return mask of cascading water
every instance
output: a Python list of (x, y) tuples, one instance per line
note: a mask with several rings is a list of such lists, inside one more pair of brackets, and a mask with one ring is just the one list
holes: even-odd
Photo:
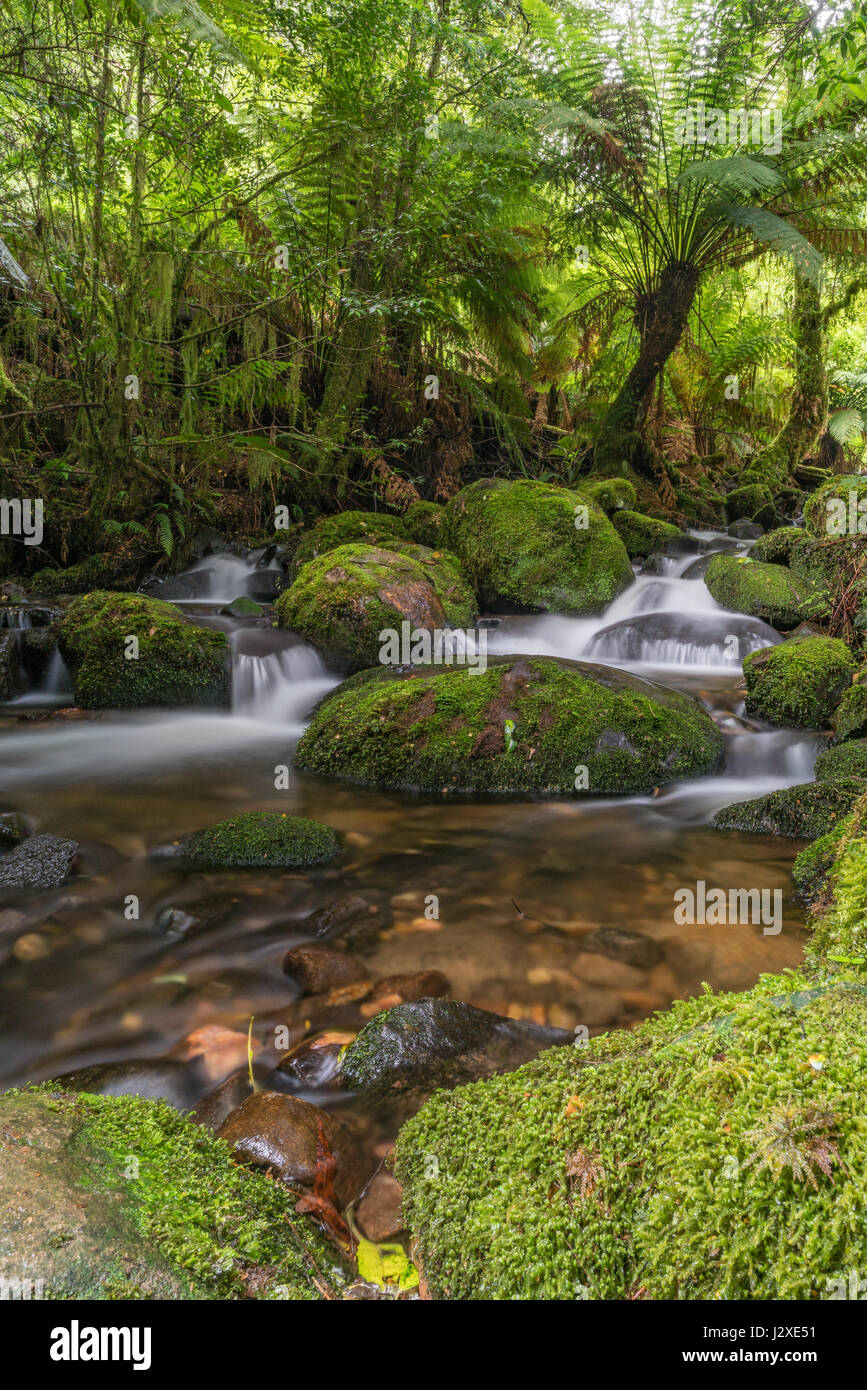
[(304, 720), (317, 700), (337, 683), (338, 678), (331, 674), (316, 651), (290, 634), (243, 627), (232, 634), (233, 660), (233, 710), (240, 716), (270, 724), (282, 724), (300, 734)]

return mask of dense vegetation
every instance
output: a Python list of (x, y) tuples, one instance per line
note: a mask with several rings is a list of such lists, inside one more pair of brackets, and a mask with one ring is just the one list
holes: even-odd
[[(654, 10), (628, 5), (614, 22), (604, 4), (495, 0), (211, 0), (52, 0), (38, 7), (7, 0), (1, 15), (0, 431), (4, 496), (46, 498), (46, 538), (24, 555), (31, 571), (107, 553), (133, 569), (184, 558), (194, 529), (213, 522), (254, 538), (339, 506), (405, 508), (417, 499), (444, 501), (475, 476), (506, 472), (572, 484), (590, 471), (634, 473), (662, 516), (711, 518), (735, 481), (782, 487), (806, 457), (835, 466), (861, 458), (866, 403), (863, 186), (866, 167), (863, 21), (849, 6), (672, 0)], [(6, 568), (22, 570), (21, 548), (6, 544)], [(757, 125), (725, 116), (741, 109), (762, 118)]]

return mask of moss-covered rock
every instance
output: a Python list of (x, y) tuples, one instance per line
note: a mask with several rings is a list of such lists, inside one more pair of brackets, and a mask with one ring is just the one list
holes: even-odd
[(853, 682), (844, 693), (834, 715), (835, 742), (840, 743), (867, 735), (867, 663), (858, 669), (853, 678)]
[(851, 680), (857, 665), (849, 649), (841, 640), (815, 636), (791, 639), (779, 645), (751, 653), (744, 659), (743, 668), (747, 689), (747, 711), (773, 724), (818, 729), (829, 727), (834, 712)]
[(406, 534), (411, 541), (437, 550), (442, 542), (443, 527), (445, 519), (445, 511), (442, 505), (426, 501), (419, 501), (411, 504), (402, 518)]
[(94, 590), (109, 590), (116, 587), (129, 588), (128, 575), (119, 577), (116, 559), (106, 555), (96, 554), (66, 569), (45, 568), (38, 571), (26, 581), (28, 590), (32, 593), (41, 596), (67, 595), (88, 593)]
[(183, 857), (192, 861), (218, 867), (302, 867), (330, 860), (339, 852), (338, 836), (330, 827), (312, 820), (274, 813), (245, 813), (194, 833), (179, 842), (179, 849)]
[(629, 479), (624, 477), (615, 477), (608, 479), (593, 480), (581, 483), (578, 490), (584, 495), (588, 497), (609, 516), (621, 509), (634, 509), (637, 501), (635, 487)]
[(0, 1130), (3, 1140), (0, 1167), (0, 1278), (43, 1281), (38, 1296), (54, 1299), (313, 1299), (342, 1290), (344, 1279), (333, 1251), (295, 1209), (297, 1194), (232, 1163), (227, 1146), (162, 1102), (66, 1093), (50, 1085), (30, 1091), (12, 1091), (0, 1096)]
[(822, 538), (846, 535), (867, 534), (867, 474), (834, 476), (809, 496), (804, 505), (805, 528), (814, 536)]
[(815, 860), (809, 864), (802, 853), (796, 863), (799, 885), (805, 885), (818, 905), (820, 914), (805, 950), (807, 964), (827, 974), (856, 971), (867, 985), (867, 816), (867, 795), (855, 805), (850, 816), (838, 829), (811, 847), (815, 853)]
[(823, 780), (854, 777), (867, 778), (867, 738), (853, 740), (827, 748), (816, 758), (815, 775), (817, 780)]
[(795, 526), (786, 526), (772, 529), (756, 541), (751, 551), (751, 559), (767, 563), (787, 565), (793, 548), (804, 536), (803, 529)]
[(485, 606), (583, 615), (601, 611), (633, 580), (632, 569), (623, 543), (600, 507), (579, 492), (529, 479), (512, 482), (497, 479), (477, 482), (459, 492), (446, 506), (446, 543), (457, 555)]
[(748, 833), (812, 839), (831, 833), (850, 812), (855, 804), (867, 789), (867, 784), (861, 778), (844, 778), (801, 784), (723, 808), (715, 816), (712, 823), (717, 830), (735, 830)]
[(362, 545), (344, 545), (304, 565), (290, 588), (278, 597), (276, 609), (280, 625), (292, 629), (316, 646), (335, 669), (350, 671), (373, 666), (380, 660), (383, 630), (400, 628), (404, 620), (417, 629), (473, 628), (478, 612), (476, 601), (453, 556), (404, 542), (394, 542), (391, 550)]
[(867, 1063), (867, 991), (842, 980), (814, 987), (813, 978), (765, 976), (747, 995), (707, 995), (675, 1006), (634, 1030), (597, 1037), (586, 1046), (548, 1050), (518, 1071), (434, 1096), (400, 1131), (395, 1170), (404, 1191), (404, 1209), (428, 1286), (435, 1298), (518, 1300), (633, 1299), (825, 1299), (850, 1268), (863, 1269), (867, 1260), (867, 1232), (863, 1220), (867, 1135), (862, 1121)]
[[(224, 633), (199, 627), (185, 618), (170, 604), (138, 595), (97, 591), (73, 600), (58, 626), (58, 646), (73, 677), (76, 703), (82, 708), (97, 709), (169, 705), (229, 705), (231, 680), (230, 650)], [(136, 638), (138, 656), (126, 655), (137, 650), (129, 639)]]
[(362, 672), (322, 700), (295, 752), (299, 768), (368, 785), (433, 792), (486, 792), (563, 795), (649, 792), (658, 785), (710, 772), (720, 764), (723, 745), (719, 731), (701, 707), (689, 697), (605, 667), (551, 658), (501, 658), (490, 661), (485, 672), (470, 669)]
[(683, 533), (673, 524), (643, 515), (637, 512), (625, 509), (614, 513), (611, 518), (612, 524), (623, 542), (630, 559), (644, 558), (656, 550), (663, 550), (667, 544), (680, 538)]
[(759, 511), (769, 504), (773, 507), (773, 497), (768, 486), (754, 483), (734, 489), (725, 496), (725, 519), (730, 523), (743, 519), (753, 519)]
[(802, 621), (822, 617), (827, 605), (823, 594), (807, 581), (799, 579), (783, 566), (751, 561), (745, 558), (721, 554), (713, 558), (706, 571), (705, 581), (713, 598), (724, 607), (759, 618), (780, 630), (792, 629)]
[(347, 544), (360, 543), (370, 546), (388, 546), (389, 541), (411, 539), (402, 518), (388, 513), (371, 513), (358, 510), (351, 510), (320, 518), (302, 533), (295, 546), (289, 570), (294, 577), (302, 566), (315, 558)]

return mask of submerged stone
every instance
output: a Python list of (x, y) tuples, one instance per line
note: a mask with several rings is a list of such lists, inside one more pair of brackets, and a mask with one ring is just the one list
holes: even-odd
[(67, 881), (79, 852), (79, 846), (76, 841), (47, 834), (31, 837), (0, 857), (0, 889), (45, 889), (59, 887)]

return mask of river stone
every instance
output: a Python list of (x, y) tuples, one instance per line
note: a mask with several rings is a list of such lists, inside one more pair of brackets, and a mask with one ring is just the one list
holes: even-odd
[(842, 778), (802, 784), (729, 806), (717, 812), (712, 822), (714, 828), (720, 830), (736, 830), (748, 833), (793, 837), (814, 840), (836, 829), (867, 790), (867, 781), (857, 778)]
[(353, 939), (374, 933), (379, 930), (379, 909), (362, 896), (353, 894), (336, 898), (310, 914), (300, 925), (305, 934), (314, 936), (322, 940)]
[(201, 1098), (190, 1113), (190, 1118), (200, 1125), (214, 1132), (218, 1130), (233, 1112), (252, 1094), (247, 1069), (241, 1069), (231, 1075)]
[(444, 999), (426, 999), (399, 1005), (369, 1021), (346, 1051), (340, 1073), (344, 1084), (372, 1098), (392, 1092), (429, 1092), (440, 1086), (456, 1086), (517, 1067), (544, 1048), (571, 1042), (573, 1035), (563, 1030), (507, 1018), (462, 1002)]
[(282, 966), (283, 972), (298, 985), (301, 996), (315, 995), (348, 985), (370, 981), (369, 973), (361, 961), (354, 957), (324, 944), (306, 943), (291, 948), (284, 956)]
[(264, 610), (260, 603), (247, 596), (239, 596), (230, 603), (219, 610), (221, 615), (243, 618), (250, 617), (259, 617), (263, 615)]
[(25, 817), (17, 812), (8, 811), (0, 813), (0, 850), (11, 849), (29, 836), (29, 829)]
[(335, 1161), (335, 1191), (342, 1207), (358, 1196), (365, 1179), (365, 1162), (355, 1135), (347, 1126), (327, 1112), (299, 1098), (271, 1091), (259, 1091), (250, 1096), (230, 1115), (216, 1133), (228, 1144), (238, 1162), (272, 1170), (282, 1181), (311, 1188), (316, 1178), (318, 1137), (320, 1129)]
[(391, 1174), (381, 1171), (374, 1176), (357, 1207), (356, 1218), (361, 1231), (368, 1240), (378, 1244), (392, 1240), (404, 1229), (402, 1210), (402, 1191), (398, 1182)]
[(25, 689), (26, 682), (21, 663), (20, 632), (15, 630), (0, 629), (0, 702), (10, 702)]
[(594, 930), (581, 941), (582, 949), (592, 953), (605, 956), (641, 970), (646, 970), (651, 968), (662, 960), (664, 954), (657, 942), (649, 937), (617, 927), (601, 927)]
[(203, 1089), (199, 1066), (175, 1060), (158, 1058), (104, 1063), (84, 1067), (56, 1076), (51, 1083), (65, 1090), (107, 1096), (135, 1096), (149, 1100), (163, 1100), (180, 1111), (195, 1103)]
[(307, 1089), (312, 1090), (330, 1086), (337, 1082), (340, 1062), (343, 1049), (355, 1035), (327, 1032), (304, 1041), (282, 1059), (271, 1074), (268, 1083), (272, 1089), (289, 1090)]
[(818, 729), (829, 728), (835, 711), (852, 680), (857, 664), (847, 645), (842, 640), (821, 636), (791, 638), (779, 646), (751, 653), (743, 664), (747, 690), (746, 711), (779, 726)]
[(372, 670), (349, 679), (319, 703), (295, 753), (299, 769), (375, 786), (433, 792), (575, 795), (652, 792), (656, 786), (715, 771), (723, 756), (723, 738), (703, 708), (693, 698), (611, 668), (547, 657), (489, 658), (485, 672), (462, 669)]
[(0, 889), (23, 889), (28, 888), (47, 889), (61, 886), (66, 882), (79, 851), (79, 846), (76, 841), (46, 834), (29, 838), (5, 855), (0, 856)]
[(332, 859), (339, 851), (338, 837), (330, 827), (312, 820), (273, 813), (251, 813), (242, 814), (196, 832), (178, 842), (178, 854), (190, 861), (216, 867), (304, 867)]

